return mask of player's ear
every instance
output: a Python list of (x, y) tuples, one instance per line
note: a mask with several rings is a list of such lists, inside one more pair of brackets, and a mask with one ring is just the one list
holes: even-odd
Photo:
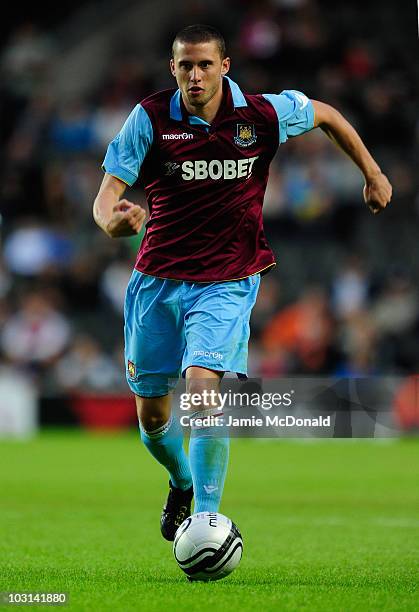
[(175, 63), (173, 58), (171, 58), (170, 61), (170, 70), (172, 75), (175, 76), (176, 76), (175, 69)]
[(221, 72), (222, 76), (225, 76), (228, 72), (230, 68), (230, 59), (231, 58), (227, 57), (222, 60), (222, 65)]

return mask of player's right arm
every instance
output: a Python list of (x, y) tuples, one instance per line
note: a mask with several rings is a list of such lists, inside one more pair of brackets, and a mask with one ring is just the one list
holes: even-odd
[(119, 237), (135, 235), (141, 230), (146, 214), (144, 209), (126, 199), (121, 199), (127, 186), (132, 186), (138, 178), (141, 166), (152, 145), (153, 139), (153, 128), (149, 116), (142, 106), (138, 104), (131, 113), (119, 133), (109, 145), (102, 168), (106, 172), (93, 207), (93, 215), (96, 222), (102, 230), (111, 237)]
[(93, 211), (94, 220), (101, 229), (110, 237), (124, 237), (138, 234), (142, 228), (146, 213), (144, 209), (126, 199), (120, 199), (126, 188), (126, 184), (118, 178), (106, 173), (104, 177), (97, 196), (94, 202)]

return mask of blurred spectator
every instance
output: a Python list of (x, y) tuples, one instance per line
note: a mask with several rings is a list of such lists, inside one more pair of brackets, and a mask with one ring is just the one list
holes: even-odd
[(241, 30), (239, 36), (240, 47), (244, 55), (249, 59), (265, 60), (274, 56), (279, 50), (281, 38), (281, 31), (279, 26), (275, 19), (276, 15), (275, 9), (267, 0), (252, 4), (249, 12), (245, 15), (241, 25)]
[(320, 175), (314, 164), (309, 162), (304, 164), (290, 164), (287, 170), (284, 188), (287, 205), (287, 209), (291, 211), (292, 215), (303, 221), (309, 222), (330, 211), (333, 200), (328, 188), (322, 180)]
[(376, 299), (372, 312), (377, 333), (380, 339), (380, 353), (385, 356), (387, 369), (391, 363), (392, 370), (404, 372), (410, 372), (418, 362), (419, 301), (417, 289), (413, 285), (411, 280), (400, 270), (398, 273), (390, 276), (380, 295)]
[(92, 114), (84, 103), (79, 100), (68, 101), (59, 107), (51, 121), (49, 136), (52, 145), (57, 152), (62, 154), (79, 153), (87, 152), (91, 150), (95, 141)]
[(369, 280), (359, 257), (351, 256), (339, 271), (333, 282), (332, 291), (332, 304), (334, 312), (337, 318), (347, 318), (365, 308), (367, 303), (369, 286)]
[(262, 344), (265, 350), (271, 351), (277, 348), (287, 352), (294, 357), (295, 363), (293, 367), (294, 373), (309, 372), (325, 373), (331, 364), (329, 363), (331, 346), (333, 339), (333, 321), (330, 315), (326, 293), (319, 287), (313, 287), (304, 290), (300, 299), (296, 302), (284, 308), (270, 320), (263, 331)]
[(54, 46), (50, 36), (40, 31), (34, 23), (24, 22), (13, 32), (1, 58), (1, 68), (2, 76), (7, 84), (8, 89), (17, 95), (24, 96), (31, 96), (36, 89), (45, 82), (53, 56)]
[(71, 330), (70, 325), (66, 317), (56, 309), (51, 299), (46, 293), (30, 292), (22, 298), (20, 307), (5, 323), (0, 335), (0, 341), (5, 357), (12, 363), (24, 368), (38, 368), (52, 363), (64, 350), (69, 342)]
[(342, 350), (344, 357), (336, 369), (334, 373), (339, 376), (359, 377), (377, 374), (376, 349), (376, 333), (372, 318), (366, 311), (357, 310), (347, 316), (340, 330), (340, 339)]
[(419, 311), (419, 303), (417, 290), (413, 285), (410, 279), (401, 271), (396, 274), (390, 276), (382, 292), (376, 300), (372, 311), (376, 328), (379, 333), (396, 335), (401, 334), (412, 329), (418, 321)]
[(69, 350), (56, 364), (53, 373), (59, 386), (68, 391), (77, 390), (114, 391), (119, 388), (125, 389), (125, 382), (124, 369), (119, 368), (110, 356), (104, 353), (96, 340), (92, 337), (85, 334), (75, 337)]
[(4, 258), (10, 270), (17, 274), (31, 276), (39, 274), (51, 267), (64, 267), (70, 263), (73, 252), (72, 244), (68, 237), (61, 232), (33, 222), (27, 221), (11, 233), (5, 241), (4, 252)]
[(110, 302), (117, 313), (123, 315), (124, 308), (125, 294), (128, 283), (132, 273), (132, 264), (124, 260), (116, 260), (111, 263), (104, 271), (101, 278), (101, 289), (106, 299)]
[(118, 95), (111, 92), (104, 97), (100, 106), (94, 113), (92, 119), (92, 123), (93, 139), (95, 147), (100, 155), (101, 155), (109, 143), (113, 140), (120, 130), (132, 109), (134, 101), (130, 104)]

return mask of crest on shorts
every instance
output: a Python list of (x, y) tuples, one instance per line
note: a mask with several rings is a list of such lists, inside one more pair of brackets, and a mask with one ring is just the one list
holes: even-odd
[(134, 363), (132, 361), (128, 360), (127, 366), (128, 374), (131, 379), (135, 379), (136, 377), (136, 367)]
[(255, 143), (257, 139), (256, 133), (255, 132), (255, 128), (254, 124), (237, 124), (236, 129), (237, 130), (236, 135), (234, 139), (235, 144), (242, 147), (248, 147)]

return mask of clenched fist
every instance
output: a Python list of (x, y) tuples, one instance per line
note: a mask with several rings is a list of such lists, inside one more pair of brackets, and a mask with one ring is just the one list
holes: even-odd
[(146, 212), (142, 207), (131, 202), (125, 199), (121, 199), (112, 209), (112, 215), (110, 220), (106, 227), (106, 233), (113, 238), (118, 237), (126, 237), (138, 234), (141, 230), (146, 216)]
[(366, 183), (363, 190), (364, 200), (373, 214), (376, 214), (384, 210), (391, 200), (392, 194), (392, 187), (388, 179), (384, 174), (381, 173)]

